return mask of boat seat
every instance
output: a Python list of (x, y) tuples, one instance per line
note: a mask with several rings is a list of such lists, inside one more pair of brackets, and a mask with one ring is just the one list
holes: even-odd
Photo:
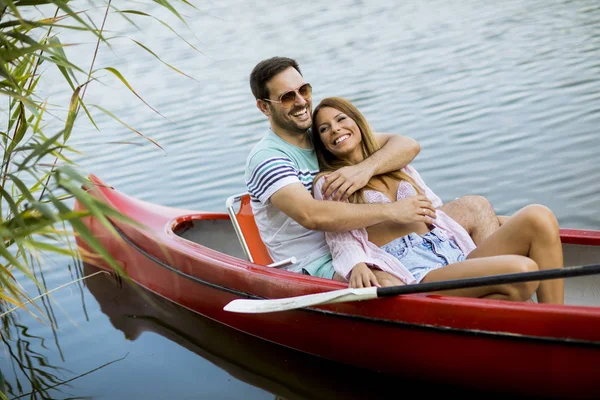
[[(298, 262), (294, 257), (274, 263), (265, 245), (260, 236), (258, 228), (255, 221), (250, 202), (250, 196), (248, 192), (244, 192), (236, 195), (230, 196), (226, 202), (226, 207), (235, 231), (248, 261), (258, 264), (273, 267), (280, 267)], [(239, 201), (240, 205), (236, 214), (234, 207)]]

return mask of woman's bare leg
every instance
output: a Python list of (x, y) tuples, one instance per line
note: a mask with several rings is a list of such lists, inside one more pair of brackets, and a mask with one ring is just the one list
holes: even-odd
[[(423, 278), (422, 283), (487, 276), (534, 271), (538, 270), (537, 264), (531, 259), (526, 257), (513, 255), (505, 255), (467, 260), (451, 264), (431, 271)], [(525, 301), (530, 298), (538, 287), (538, 281), (510, 284), (502, 284), (450, 290), (437, 292), (439, 294), (455, 296), (517, 301)]]
[(376, 269), (372, 269), (372, 271), (376, 277), (379, 284), (383, 287), (403, 285), (405, 284), (400, 279), (393, 275), (387, 272), (380, 270)]
[[(562, 247), (558, 223), (553, 213), (546, 207), (539, 205), (531, 205), (525, 207), (504, 222), (500, 228), (469, 254), (467, 258), (471, 259), (508, 254), (512, 254), (526, 256), (535, 261), (541, 270), (560, 268), (564, 266)], [(564, 304), (564, 279), (559, 279), (540, 281), (537, 296), (539, 303)]]

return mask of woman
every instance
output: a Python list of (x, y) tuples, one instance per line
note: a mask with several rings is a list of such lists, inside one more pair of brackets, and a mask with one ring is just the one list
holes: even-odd
[[(348, 280), (351, 287), (358, 287), (429, 282), (558, 268), (563, 268), (562, 248), (557, 220), (549, 209), (540, 205), (530, 205), (520, 210), (476, 248), (468, 233), (455, 221), (440, 210), (436, 210), (436, 218), (429, 223), (418, 221), (406, 224), (380, 223), (367, 228), (345, 232), (326, 232), (326, 238), (332, 252), (334, 267), (338, 273)], [(364, 117), (353, 104), (341, 98), (331, 97), (323, 100), (313, 111), (312, 137), (321, 172), (315, 179), (314, 198), (323, 199), (321, 191), (326, 175), (344, 166), (357, 164), (378, 150), (378, 146)], [(352, 194), (347, 201), (358, 203), (376, 203), (396, 201), (408, 201), (415, 196), (424, 196), (437, 208), (443, 203), (425, 184), (415, 169), (408, 166), (402, 170), (373, 177), (366, 187)], [(564, 280), (556, 279), (537, 282), (497, 285), (447, 291), (441, 293), (449, 295), (518, 301), (526, 301), (536, 292), (539, 303), (564, 304)]]

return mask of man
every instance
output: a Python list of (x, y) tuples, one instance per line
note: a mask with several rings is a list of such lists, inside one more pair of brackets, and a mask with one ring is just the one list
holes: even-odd
[[(284, 57), (274, 57), (257, 63), (250, 76), (250, 84), (258, 109), (269, 118), (271, 130), (252, 149), (247, 159), (245, 177), (256, 222), (263, 240), (273, 260), (278, 261), (295, 256), (300, 262), (286, 267), (288, 270), (326, 278), (335, 278), (330, 254), (323, 231), (347, 231), (370, 226), (385, 221), (393, 221), (404, 224), (419, 221), (431, 223), (436, 211), (426, 196), (416, 196), (391, 203), (379, 204), (353, 204), (341, 202), (315, 200), (311, 193), (313, 180), (319, 169), (308, 131), (312, 122), (312, 88), (304, 79), (295, 60)], [(324, 189), (326, 196), (335, 192), (335, 199), (345, 199), (358, 189), (365, 186), (372, 176), (402, 168), (409, 164), (421, 150), (419, 144), (411, 138), (388, 134), (376, 134), (381, 149), (359, 164), (342, 168), (328, 176)], [(479, 196), (468, 196), (456, 202), (445, 205), (442, 209), (463, 224), (472, 235), (488, 235), (483, 231), (497, 228), (498, 224), (494, 212), (492, 224), (476, 222), (471, 215), (478, 215), (485, 203)], [(484, 225), (486, 229), (472, 228)]]

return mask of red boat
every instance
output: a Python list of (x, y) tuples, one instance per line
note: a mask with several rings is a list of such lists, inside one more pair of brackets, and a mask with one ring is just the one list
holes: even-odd
[[(108, 318), (113, 327), (121, 331), (128, 340), (135, 341), (147, 331), (161, 336), (198, 355), (235, 378), (273, 394), (276, 400), (329, 400), (333, 399), (356, 400), (389, 398), (391, 378), (397, 386), (399, 379), (387, 375), (330, 361), (274, 344), (231, 328), (175, 304), (138, 287), (120, 284), (112, 277), (103, 274), (85, 281), (85, 286), (98, 302), (101, 310)], [(433, 385), (419, 388), (420, 396), (435, 396), (441, 389), (445, 394), (464, 397), (466, 392), (469, 397), (478, 394), (469, 389)], [(88, 264), (83, 264), (84, 275), (89, 276), (98, 272), (97, 268)], [(125, 385), (112, 391), (113, 398), (119, 398), (120, 392), (131, 393), (131, 389)]]
[[(280, 312), (247, 314), (224, 311), (224, 306), (239, 298), (259, 299), (284, 298), (341, 289), (346, 286), (342, 283), (290, 272), (268, 265), (270, 261), (259, 240), (244, 198), (238, 212), (219, 213), (177, 209), (149, 203), (123, 194), (91, 175), (90, 192), (144, 227), (115, 220), (110, 221), (119, 234), (114, 234), (97, 219), (90, 218), (85, 223), (134, 282), (177, 304), (241, 331), (275, 343), (328, 359), (409, 379), (522, 396), (556, 398), (600, 398), (600, 385), (596, 382), (600, 359), (600, 279), (598, 275), (565, 279), (566, 306), (463, 298), (425, 294), (414, 294), (363, 301), (330, 304)], [(591, 264), (600, 260), (600, 231), (561, 229), (566, 266)], [(111, 269), (96, 256), (91, 262), (101, 268)], [(78, 238), (79, 247), (91, 253), (90, 247)], [(236, 197), (232, 197), (227, 204), (231, 211)]]

